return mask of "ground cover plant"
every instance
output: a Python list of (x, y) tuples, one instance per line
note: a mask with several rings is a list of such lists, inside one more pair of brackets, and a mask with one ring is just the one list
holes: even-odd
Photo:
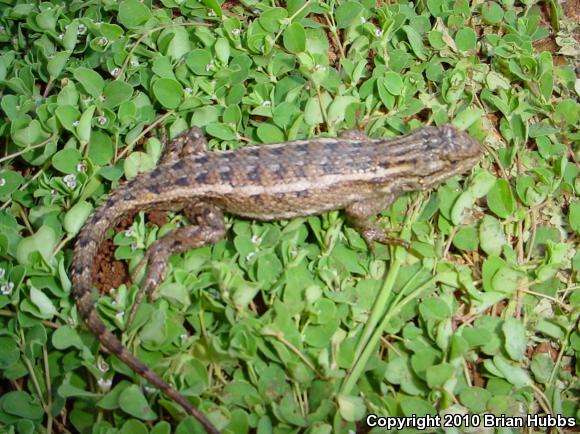
[(74, 238), (91, 212), (119, 182), (154, 167), (162, 149), (162, 129), (171, 137), (192, 126), (202, 127), (213, 150), (318, 136), (334, 136), (345, 129), (362, 128), (372, 137), (394, 137), (426, 124), (453, 123), (482, 141), (485, 157), (469, 175), (453, 178), (431, 193), (404, 195), (380, 215), (380, 222), (392, 235), (411, 242), (411, 249), (377, 245), (373, 255), (340, 213), (264, 224), (227, 216), (228, 239), (172, 258), (168, 276), (128, 329), (125, 314), (134, 301), (142, 274), (130, 277), (149, 245), (186, 220), (181, 214), (153, 212), (130, 215), (111, 232), (93, 263), (99, 315), (132, 352), (195, 403), (224, 433), (367, 432), (365, 415), (450, 414), (469, 426), (473, 414), (549, 415), (578, 418), (578, 379), (580, 271), (579, 82), (575, 68), (580, 51), (576, 6), (534, 0), (379, 2), (259, 1), (129, 0), (59, 1), (1, 0), (0, 9), (0, 422), (1, 432), (166, 433), (200, 432), (198, 423), (110, 355), (99, 352), (98, 340), (84, 329), (70, 295), (69, 269)]

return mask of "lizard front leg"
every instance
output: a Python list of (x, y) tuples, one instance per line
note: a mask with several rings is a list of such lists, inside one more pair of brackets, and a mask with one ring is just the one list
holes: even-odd
[(347, 221), (359, 232), (365, 241), (370, 251), (373, 252), (374, 248), (372, 242), (375, 241), (384, 244), (396, 244), (408, 248), (409, 244), (405, 241), (397, 238), (388, 237), (383, 229), (377, 226), (373, 220), (378, 213), (388, 207), (394, 200), (397, 196), (393, 194), (386, 194), (380, 197), (352, 203), (346, 207), (345, 212)]
[(220, 209), (210, 204), (199, 202), (185, 208), (184, 212), (192, 224), (172, 231), (153, 243), (135, 270), (136, 275), (143, 265), (147, 264), (147, 273), (142, 287), (137, 294), (135, 301), (127, 321), (127, 326), (130, 325), (143, 299), (147, 294), (151, 294), (163, 280), (166, 272), (169, 256), (180, 253), (209, 244), (217, 242), (225, 236), (224, 218)]
[(159, 160), (159, 164), (171, 163), (190, 156), (207, 152), (207, 142), (201, 129), (196, 127), (194, 127), (181, 134), (171, 141), (165, 139), (162, 141), (166, 142), (164, 149)]
[(339, 138), (343, 139), (352, 140), (365, 141), (369, 141), (370, 139), (366, 133), (366, 132), (360, 129), (348, 129), (350, 130), (345, 130), (339, 134)]

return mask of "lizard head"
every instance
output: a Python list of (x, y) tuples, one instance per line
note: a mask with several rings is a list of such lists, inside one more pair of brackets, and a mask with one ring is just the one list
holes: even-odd
[(424, 128), (421, 132), (423, 140), (425, 153), (430, 156), (431, 162), (436, 163), (432, 167), (437, 171), (447, 172), (448, 177), (465, 171), (474, 166), (480, 158), (482, 153), (481, 144), (467, 133), (450, 124), (446, 124), (438, 128), (434, 127)]
[(406, 176), (401, 176), (401, 183), (404, 190), (422, 190), (431, 188), (439, 184), (446, 179), (465, 172), (473, 167), (480, 160), (482, 149), (478, 141), (465, 132), (449, 124), (439, 127), (425, 127), (408, 136), (408, 141), (415, 144), (415, 149), (405, 156)]
[(451, 161), (455, 160), (462, 161), (475, 159), (478, 160), (481, 155), (481, 146), (478, 141), (465, 132), (450, 124), (446, 124), (438, 128), (434, 127), (424, 128), (421, 132), (426, 151), (435, 157), (442, 160)]

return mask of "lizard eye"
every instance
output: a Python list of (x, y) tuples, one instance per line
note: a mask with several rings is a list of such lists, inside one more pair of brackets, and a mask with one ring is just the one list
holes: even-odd
[(458, 162), (458, 160), (456, 160), (452, 159), (451, 161), (450, 159), (450, 163), (453, 165), (456, 165)]

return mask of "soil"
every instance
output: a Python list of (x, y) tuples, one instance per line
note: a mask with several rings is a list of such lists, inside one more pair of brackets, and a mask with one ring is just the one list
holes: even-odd
[(564, 3), (562, 7), (565, 15), (576, 23), (580, 23), (580, 0), (569, 0)]
[[(93, 272), (93, 283), (100, 293), (107, 293), (110, 289), (119, 287), (122, 283), (129, 285), (131, 281), (126, 264), (114, 258), (114, 253), (116, 248), (111, 239), (106, 239), (101, 244), (94, 261)], [(134, 216), (126, 216), (114, 228), (115, 234), (128, 228), (132, 223)]]
[(120, 261), (114, 260), (114, 252), (116, 248), (111, 240), (105, 240), (101, 245), (95, 259), (95, 264), (93, 270), (93, 279), (94, 285), (98, 288), (101, 293), (107, 292), (112, 288), (116, 288), (123, 284), (129, 285), (131, 281), (126, 264)]
[[(102, 293), (107, 293), (110, 289), (118, 287), (123, 284), (128, 285), (132, 283), (131, 278), (126, 263), (119, 261), (114, 258), (114, 254), (116, 247), (111, 239), (108, 239), (103, 241), (95, 258), (93, 272), (93, 281), (95, 286)], [(167, 216), (165, 212), (161, 211), (151, 211), (146, 214), (146, 221), (150, 224), (161, 226), (167, 223)], [(114, 228), (115, 234), (127, 229), (132, 225), (134, 215), (129, 215), (121, 220)]]

